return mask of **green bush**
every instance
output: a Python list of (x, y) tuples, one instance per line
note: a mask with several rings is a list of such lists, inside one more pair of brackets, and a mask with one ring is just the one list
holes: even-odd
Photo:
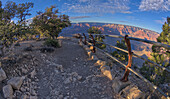
[(57, 40), (51, 39), (47, 39), (44, 43), (45, 46), (58, 48), (59, 46), (59, 44)]

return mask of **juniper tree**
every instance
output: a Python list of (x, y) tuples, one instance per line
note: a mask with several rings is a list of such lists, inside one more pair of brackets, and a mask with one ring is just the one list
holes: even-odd
[[(97, 41), (100, 41), (98, 42), (96, 42), (96, 46), (102, 49), (106, 48), (106, 45), (101, 43), (100, 42), (105, 42), (102, 40), (106, 38), (102, 35), (97, 35), (93, 37), (95, 38), (94, 39)], [(97, 28), (93, 26), (94, 27), (91, 27), (86, 31), (90, 34), (102, 34), (102, 32)], [(91, 37), (90, 36), (90, 38), (91, 38)]]
[[(111, 53), (114, 57), (116, 57), (120, 60), (126, 62), (127, 62), (128, 58), (128, 54), (119, 50), (115, 50), (115, 51)], [(124, 39), (123, 38), (120, 42), (119, 39), (116, 44), (116, 46), (125, 50), (127, 50), (127, 47)]]
[(42, 36), (46, 36), (46, 37), (54, 39), (58, 37), (59, 33), (63, 30), (62, 29), (71, 25), (69, 18), (70, 17), (64, 14), (59, 13), (55, 6), (51, 6), (51, 7), (48, 8), (48, 6), (45, 10), (45, 12), (38, 12), (38, 15), (35, 17), (34, 17), (32, 25), (35, 30)]

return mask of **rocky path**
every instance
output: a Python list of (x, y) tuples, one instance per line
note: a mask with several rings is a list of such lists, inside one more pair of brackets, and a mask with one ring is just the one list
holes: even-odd
[(78, 45), (77, 41), (71, 40), (66, 40), (68, 39), (64, 40), (63, 39), (62, 47), (58, 49), (54, 52), (49, 55), (43, 54), (41, 54), (41, 58), (43, 59), (41, 65), (37, 71), (37, 76), (39, 80), (38, 84), (39, 86), (38, 92), (37, 94), (40, 99), (92, 99), (112, 99), (111, 82), (108, 78), (104, 77), (98, 69), (93, 66), (96, 61), (89, 60), (87, 55), (85, 51), (82, 47)]
[(150, 97), (146, 99), (159, 99), (154, 97), (152, 97), (150, 93), (149, 89), (146, 84), (139, 79), (139, 78), (132, 74), (130, 74), (129, 78), (129, 82), (124, 83), (119, 80), (122, 76), (124, 72), (123, 68), (116, 62), (112, 60), (104, 54), (99, 51), (94, 54), (90, 52), (89, 46), (81, 44), (79, 45), (77, 39), (69, 38), (62, 38), (62, 47), (60, 48), (52, 49), (55, 51), (51, 52), (42, 52), (41, 49), (45, 47), (42, 45), (44, 41), (27, 41), (23, 42), (20, 46), (16, 46), (11, 54), (1, 60), (2, 66), (0, 69), (0, 99), (5, 99), (5, 97), (9, 99), (126, 99), (128, 96), (128, 99), (144, 99), (144, 97)]

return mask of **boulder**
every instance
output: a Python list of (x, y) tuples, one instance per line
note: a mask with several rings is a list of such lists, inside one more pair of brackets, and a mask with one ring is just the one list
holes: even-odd
[(120, 92), (119, 94), (123, 96), (124, 97), (126, 97), (130, 99), (145, 99), (145, 95), (142, 91), (138, 89), (138, 87), (134, 85), (129, 85), (131, 86), (128, 86), (121, 91)]
[(5, 98), (7, 98), (12, 99), (13, 95), (13, 90), (11, 86), (12, 85), (7, 85), (3, 87), (3, 93)]
[(125, 82), (120, 81), (120, 79), (116, 78), (113, 80), (113, 82), (112, 86), (113, 92), (118, 93), (123, 89), (129, 85), (130, 85), (130, 82), (129, 81)]
[(18, 89), (19, 90), (23, 82), (23, 77), (15, 77), (11, 79), (7, 82), (7, 83), (11, 85), (14, 89)]
[(0, 67), (0, 82), (5, 79), (7, 78), (5, 71)]
[(103, 74), (104, 75), (110, 79), (111, 81), (113, 79), (110, 69), (110, 67), (106, 65), (100, 67), (101, 71)]

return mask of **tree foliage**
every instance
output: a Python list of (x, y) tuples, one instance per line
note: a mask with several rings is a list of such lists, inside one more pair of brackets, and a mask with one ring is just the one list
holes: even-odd
[[(94, 39), (97, 41), (100, 41), (98, 42), (96, 42), (96, 46), (102, 49), (106, 48), (106, 45), (101, 43), (100, 42), (105, 42), (102, 40), (106, 38), (102, 35), (97, 35), (93, 37), (95, 38)], [(91, 27), (86, 31), (90, 34), (102, 34), (102, 32), (97, 28), (93, 26), (94, 27)], [(90, 36), (90, 38), (91, 38), (91, 37)]]
[[(4, 8), (2, 8), (2, 3), (0, 0), (0, 35), (1, 51), (3, 55), (3, 50), (5, 47), (9, 47), (15, 42), (18, 37), (18, 35), (22, 35), (21, 28), (23, 28), (23, 26), (25, 30), (28, 30), (28, 28), (25, 28), (22, 24), (19, 24), (23, 21), (27, 19), (23, 18), (22, 19), (22, 21), (19, 21), (18, 24), (13, 22), (12, 19), (16, 18), (21, 20), (20, 18), (22, 17), (18, 17), (18, 16), (23, 15), (25, 17), (31, 14), (28, 14), (30, 10), (30, 7), (34, 7), (33, 6), (33, 3), (26, 3), (18, 4), (18, 6), (15, 2), (9, 1), (5, 4)], [(31, 4), (32, 6), (28, 6), (28, 4)], [(21, 8), (20, 5), (23, 5)], [(24, 9), (26, 10), (23, 10)]]
[(70, 17), (64, 14), (63, 15), (59, 13), (55, 6), (51, 6), (49, 9), (48, 6), (45, 10), (45, 12), (37, 12), (38, 15), (33, 19), (33, 23), (32, 25), (33, 27), (40, 36), (46, 36), (53, 39), (58, 37), (59, 33), (63, 30), (62, 29), (71, 25), (69, 18)]
[[(115, 57), (116, 57), (120, 60), (126, 62), (128, 59), (128, 54), (119, 50), (117, 50), (112, 53), (111, 54)], [(120, 42), (119, 39), (116, 44), (117, 47), (127, 50), (127, 47), (124, 39), (123, 38)]]
[[(157, 67), (152, 64), (150, 64), (146, 62), (145, 62), (143, 66), (140, 71), (141, 71), (142, 74), (151, 81), (158, 85), (162, 83), (165, 83), (170, 81), (169, 79), (168, 81), (169, 77), (169, 74), (165, 71)], [(170, 69), (170, 50), (167, 49), (162, 47), (158, 47), (154, 45), (152, 46), (152, 50), (151, 57), (149, 59), (157, 63), (158, 64), (167, 68)], [(162, 31), (160, 35), (157, 39), (158, 42), (170, 45), (170, 19), (168, 16), (167, 18), (167, 22), (165, 22), (162, 28)]]

